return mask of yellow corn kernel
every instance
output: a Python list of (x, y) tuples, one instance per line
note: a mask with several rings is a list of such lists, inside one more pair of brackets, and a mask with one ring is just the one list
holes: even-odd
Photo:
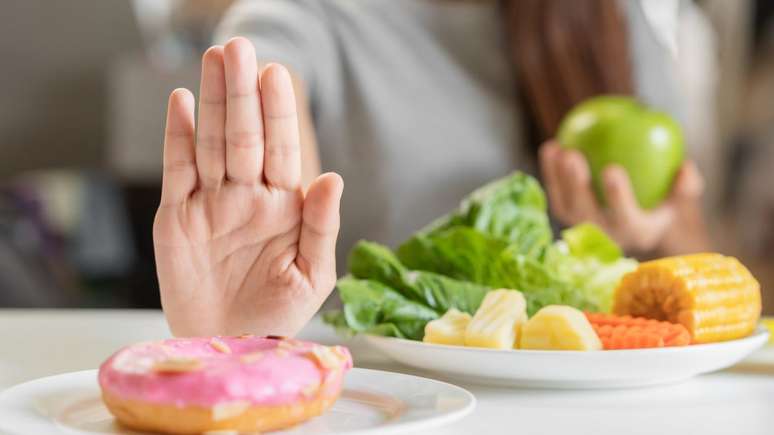
[(526, 302), (521, 292), (514, 290), (501, 289), (488, 292), (477, 311), (471, 320), (465, 332), (465, 346), (504, 349), (511, 349), (517, 346), (519, 328), (527, 320), (526, 307)]
[(774, 318), (770, 317), (765, 317), (761, 320), (761, 324), (769, 331), (770, 335), (768, 343), (769, 347), (770, 346), (774, 345)]
[(613, 310), (616, 314), (638, 316), (683, 324), (691, 332), (693, 343), (704, 343), (736, 339), (749, 335), (755, 328), (761, 314), (761, 297), (759, 284), (747, 269), (735, 258), (712, 253), (705, 253), (665, 258), (640, 264), (637, 270), (624, 276), (616, 290)]
[(573, 350), (586, 351), (602, 349), (602, 343), (585, 315), (579, 310), (570, 306), (550, 305), (542, 308), (523, 326), (521, 331), (520, 348), (536, 350)]
[(452, 308), (445, 313), (441, 318), (428, 322), (425, 327), (424, 342), (429, 343), (463, 346), (465, 341), (465, 332), (467, 327), (471, 320), (471, 316), (467, 313), (461, 312)]

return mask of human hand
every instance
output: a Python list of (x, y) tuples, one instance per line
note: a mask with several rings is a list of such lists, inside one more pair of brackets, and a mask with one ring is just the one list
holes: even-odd
[(553, 214), (564, 224), (573, 225), (582, 222), (591, 222), (600, 226), (628, 252), (650, 255), (671, 255), (706, 250), (709, 244), (701, 212), (701, 197), (704, 186), (703, 180), (694, 163), (686, 162), (677, 175), (670, 195), (662, 204), (651, 210), (641, 210), (634, 194), (626, 170), (618, 165), (611, 165), (603, 170), (602, 179), (606, 207), (601, 206), (592, 189), (590, 172), (586, 159), (579, 151), (562, 149), (554, 140), (540, 146), (540, 164)]
[(154, 223), (154, 246), (162, 303), (172, 332), (179, 336), (253, 333), (293, 336), (313, 316), (336, 284), (335, 246), (339, 228), (339, 208), (343, 185), (342, 177), (331, 173), (319, 176), (304, 194), (301, 182), (301, 163), (295, 98), (289, 74), (283, 66), (270, 65), (259, 74), (253, 45), (245, 38), (234, 38), (225, 45), (212, 47), (203, 56), (198, 122), (196, 129), (194, 119), (194, 96), (186, 89), (177, 89), (170, 95), (165, 136), (162, 198)]

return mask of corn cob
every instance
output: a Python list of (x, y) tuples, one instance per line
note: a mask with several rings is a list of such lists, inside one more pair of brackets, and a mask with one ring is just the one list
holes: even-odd
[(444, 314), (441, 318), (428, 322), (425, 327), (425, 333), (423, 341), (429, 343), (464, 346), (465, 332), (468, 325), (470, 323), (471, 317), (468, 313), (464, 313), (452, 308)]
[(763, 318), (761, 322), (763, 326), (769, 330), (770, 334), (768, 345), (770, 346), (774, 345), (774, 318), (768, 317), (764, 318)]
[(516, 347), (520, 327), (527, 319), (525, 298), (520, 291), (503, 289), (489, 291), (465, 330), (465, 346), (504, 349), (511, 349)]
[(640, 264), (637, 270), (624, 276), (615, 292), (614, 313), (667, 321), (684, 325), (691, 335), (693, 343), (705, 343), (735, 339), (751, 334), (760, 318), (761, 306), (760, 286), (751, 274), (736, 258), (708, 253), (665, 258)]
[(639, 317), (621, 316), (599, 313), (585, 313), (587, 317), (606, 350), (682, 346), (690, 344), (691, 337), (688, 331), (683, 325)]

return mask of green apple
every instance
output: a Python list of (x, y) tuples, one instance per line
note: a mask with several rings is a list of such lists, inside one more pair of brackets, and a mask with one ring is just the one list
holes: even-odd
[(684, 141), (680, 127), (676, 121), (667, 114), (653, 110), (630, 97), (606, 95), (588, 99), (574, 107), (564, 118), (559, 127), (557, 138), (562, 147), (580, 150), (588, 161), (594, 186), (600, 200), (604, 202), (603, 190), (601, 184), (601, 173), (609, 164), (620, 164), (628, 173), (635, 195), (641, 207), (648, 209), (660, 204), (668, 195), (675, 177), (682, 164), (684, 156)]

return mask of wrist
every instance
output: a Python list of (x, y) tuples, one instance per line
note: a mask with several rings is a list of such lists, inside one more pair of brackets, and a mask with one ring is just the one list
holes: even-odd
[(709, 237), (705, 221), (698, 207), (691, 207), (691, 209), (683, 211), (680, 215), (667, 230), (655, 248), (653, 252), (656, 256), (661, 257), (671, 256), (710, 251), (712, 250), (712, 244)]

